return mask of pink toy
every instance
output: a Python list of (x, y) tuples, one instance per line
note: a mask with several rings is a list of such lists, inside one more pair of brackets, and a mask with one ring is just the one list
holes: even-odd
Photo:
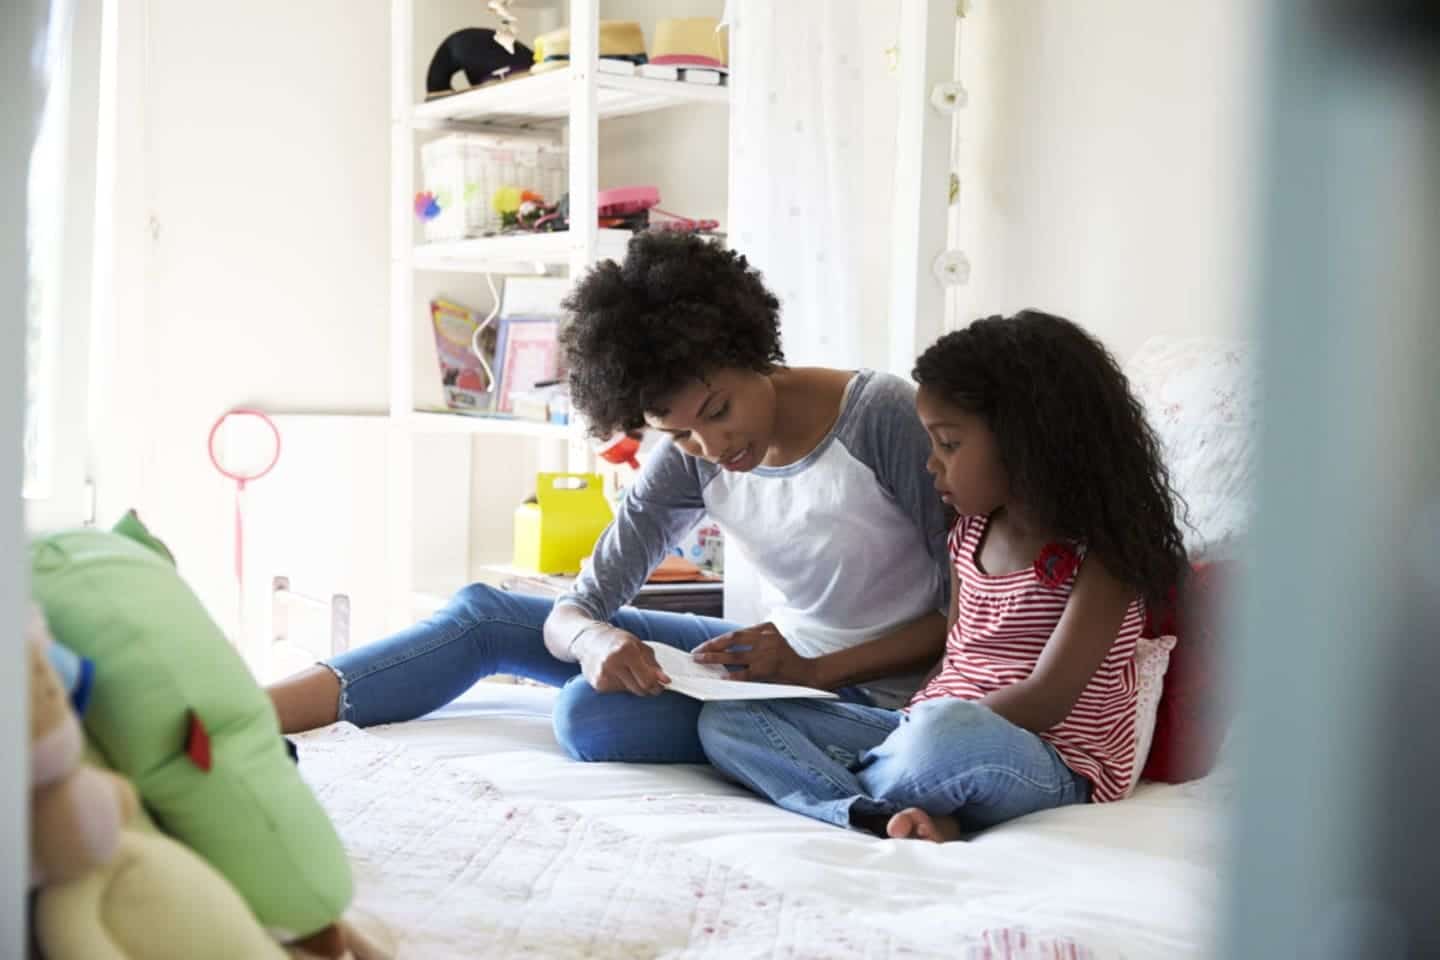
[(597, 204), (598, 214), (602, 217), (618, 217), (640, 212), (657, 206), (660, 201), (658, 189), (653, 186), (631, 186), (600, 190), (597, 196)]
[[(597, 210), (602, 226), (614, 226), (638, 230), (648, 229), (687, 232), (711, 232), (718, 230), (719, 222), (712, 219), (693, 219), (674, 214), (659, 207), (660, 197), (658, 189), (653, 186), (629, 186), (602, 190), (597, 195)], [(651, 213), (657, 218), (651, 220)]]

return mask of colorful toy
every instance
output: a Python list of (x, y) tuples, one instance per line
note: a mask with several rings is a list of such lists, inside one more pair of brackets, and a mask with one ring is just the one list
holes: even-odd
[[(95, 661), (97, 680), (85, 721), (86, 730), (108, 764), (130, 779), (162, 829), (200, 856), (231, 884), (263, 927), (282, 940), (321, 946), (323, 955), (339, 956), (345, 948), (337, 923), (352, 895), (349, 867), (332, 825), (287, 755), (272, 708), (243, 663), (148, 533), (135, 537), (88, 528), (49, 535), (31, 544), (32, 587), (55, 636), (78, 654)], [(144, 530), (133, 516), (126, 528)]]
[(518, 210), (523, 198), (524, 191), (517, 187), (511, 186), (499, 187), (492, 195), (491, 200), (492, 209), (503, 216), (515, 214)]
[(417, 218), (427, 221), (439, 216), (442, 207), (433, 193), (427, 191), (416, 194), (414, 202), (414, 211)]
[(552, 219), (557, 213), (556, 205), (548, 204), (542, 194), (512, 186), (506, 186), (497, 189), (491, 198), (492, 209), (501, 216), (502, 230), (536, 230), (542, 221)]
[[(660, 230), (715, 233), (720, 224), (715, 219), (692, 219), (661, 209), (658, 188), (647, 185), (606, 188), (597, 193), (597, 223), (602, 228), (637, 231)], [(501, 217), (502, 230), (544, 232), (569, 229), (569, 195), (563, 195), (558, 203), (550, 204), (540, 194), (512, 186), (503, 186), (491, 194), (491, 208)], [(422, 198), (429, 194), (416, 194), (416, 216), (422, 216)]]

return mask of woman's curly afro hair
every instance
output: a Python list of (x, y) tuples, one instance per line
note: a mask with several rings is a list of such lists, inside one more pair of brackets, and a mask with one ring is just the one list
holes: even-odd
[(1068, 320), (1028, 309), (1012, 317), (988, 317), (943, 336), (918, 359), (913, 375), (918, 383), (952, 405), (983, 417), (994, 435), (1013, 496), (1041, 524), (1063, 536), (1086, 544), (1118, 579), (1132, 586), (1150, 603), (1161, 602), (1187, 569), (1186, 553), (1177, 520), (1180, 497), (1173, 491), (1158, 441), (1117, 362), (1099, 341)]
[(646, 232), (631, 239), (624, 262), (601, 261), (576, 286), (563, 305), (572, 316), (561, 334), (573, 404), (588, 419), (592, 435), (602, 438), (643, 427), (645, 413), (665, 413), (661, 406), (667, 396), (687, 383), (728, 367), (768, 373), (784, 362), (779, 329), (779, 304), (744, 258), (722, 246), (694, 236), (669, 232)]

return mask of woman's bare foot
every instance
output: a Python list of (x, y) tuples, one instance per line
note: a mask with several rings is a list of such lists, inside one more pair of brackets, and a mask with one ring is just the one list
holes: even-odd
[(920, 808), (912, 807), (904, 810), (891, 817), (886, 828), (887, 835), (891, 838), (900, 839), (919, 839), (939, 843), (960, 840), (961, 831), (957, 820), (952, 816), (930, 814)]
[(287, 734), (304, 732), (334, 723), (338, 718), (341, 689), (339, 679), (333, 671), (324, 666), (316, 665), (282, 680), (265, 689), (275, 708), (282, 733)]

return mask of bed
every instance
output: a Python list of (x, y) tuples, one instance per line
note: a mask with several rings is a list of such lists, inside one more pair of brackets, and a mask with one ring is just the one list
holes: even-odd
[(1224, 769), (1185, 785), (1144, 784), (1124, 803), (1048, 811), (953, 845), (884, 841), (826, 826), (761, 803), (707, 767), (571, 763), (550, 731), (550, 689), (481, 683), (459, 700), (425, 720), (362, 731), (342, 724), (300, 738), (301, 769), (335, 820), (356, 867), (359, 909), (378, 918), (402, 945), (398, 956), (420, 958), (529, 956), (666, 957), (1186, 957), (1207, 955), (1219, 893), (1217, 871), (1230, 778)]
[[(355, 865), (358, 913), (378, 920), (399, 943), (398, 957), (743, 957), (1180, 958), (1212, 955), (1232, 776), (1224, 760), (1204, 779), (1181, 785), (1142, 783), (1129, 800), (1038, 813), (953, 845), (881, 840), (823, 825), (762, 803), (706, 767), (573, 763), (556, 744), (549, 719), (553, 690), (481, 682), (456, 702), (423, 720), (363, 731), (341, 724), (299, 738), (301, 770), (333, 817)], [(1210, 550), (1243, 530), (1251, 457), (1253, 376), (1234, 344), (1166, 340), (1149, 343), (1129, 367), (1190, 507), (1194, 552)]]

